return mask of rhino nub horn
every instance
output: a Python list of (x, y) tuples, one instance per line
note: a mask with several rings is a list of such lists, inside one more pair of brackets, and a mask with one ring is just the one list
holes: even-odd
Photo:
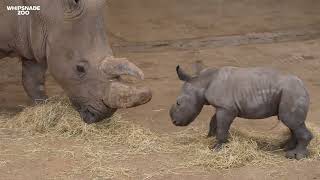
[(143, 80), (144, 78), (144, 74), (142, 70), (132, 63), (126, 59), (124, 58), (119, 58), (109, 57), (107, 58), (101, 62), (100, 68), (103, 72), (109, 76), (113, 76), (115, 77), (123, 75), (128, 75), (133, 76), (139, 79)]

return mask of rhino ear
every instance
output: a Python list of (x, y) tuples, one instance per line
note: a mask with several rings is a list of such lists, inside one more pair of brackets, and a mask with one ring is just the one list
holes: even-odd
[(203, 62), (199, 60), (197, 61), (193, 64), (193, 69), (195, 73), (195, 75), (199, 75), (202, 70), (206, 68), (206, 67), (203, 63)]
[(189, 81), (191, 78), (191, 76), (185, 72), (183, 72), (185, 71), (181, 69), (179, 65), (176, 67), (176, 71), (178, 76), (180, 80), (185, 81)]

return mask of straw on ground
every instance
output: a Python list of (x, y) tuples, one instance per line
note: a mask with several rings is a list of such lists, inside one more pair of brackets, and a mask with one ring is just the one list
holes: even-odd
[[(176, 155), (180, 158), (175, 164), (167, 165), (176, 168), (202, 167), (207, 170), (229, 169), (249, 165), (275, 165), (288, 160), (284, 158), (283, 152), (279, 149), (280, 143), (286, 139), (286, 136), (279, 137), (261, 134), (253, 132), (242, 132), (232, 129), (230, 136), (230, 143), (226, 144), (221, 152), (212, 152), (209, 147), (213, 144), (214, 140), (206, 138), (203, 132), (198, 129), (192, 128), (177, 133), (167, 134), (160, 134), (154, 133), (147, 129), (122, 118), (120, 114), (116, 114), (112, 118), (96, 124), (90, 125), (85, 124), (71, 106), (68, 100), (59, 98), (54, 98), (43, 104), (26, 108), (21, 112), (14, 116), (1, 121), (1, 128), (17, 128), (31, 136), (44, 135), (49, 137), (66, 138), (71, 138), (84, 141), (84, 151), (83, 158), (87, 158), (87, 162), (97, 165), (89, 168), (89, 171), (109, 177), (112, 177), (116, 175), (133, 176), (134, 170), (121, 167), (110, 167), (109, 163), (111, 159), (125, 160), (135, 155), (143, 155), (155, 153), (171, 153)], [(315, 137), (310, 146), (310, 156), (307, 160), (320, 160), (320, 138), (319, 129), (312, 127)], [(73, 154), (70, 151), (65, 154)], [(81, 171), (79, 168), (74, 171)], [(84, 166), (83, 169), (88, 168)]]

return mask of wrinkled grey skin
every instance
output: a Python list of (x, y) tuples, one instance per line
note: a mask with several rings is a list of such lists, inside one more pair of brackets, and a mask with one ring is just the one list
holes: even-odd
[[(79, 112), (84, 121), (88, 123), (94, 123), (110, 116), (119, 108), (126, 108), (140, 105), (148, 102), (151, 98), (151, 91), (147, 88), (137, 89), (122, 85), (119, 79), (120, 75), (128, 75), (143, 79), (143, 72), (137, 67), (125, 59), (114, 58), (111, 50), (107, 42), (106, 32), (104, 20), (105, 0), (0, 0), (0, 59), (6, 57), (20, 57), (22, 62), (22, 75), (23, 85), (26, 92), (34, 101), (42, 101), (48, 98), (45, 92), (45, 73), (47, 69), (65, 91), (74, 106)], [(26, 16), (17, 16), (17, 11), (7, 11), (5, 6), (13, 6), (15, 5), (37, 5), (41, 6), (41, 11), (30, 11), (30, 15)], [(120, 87), (126, 90), (120, 89), (122, 94), (117, 93)]]
[(301, 80), (295, 76), (291, 75), (284, 75), (275, 70), (266, 68), (247, 68), (223, 67), (218, 69), (210, 68), (204, 69), (200, 71), (194, 76), (189, 75), (178, 66), (177, 71), (178, 77), (184, 82), (181, 93), (177, 99), (177, 103), (171, 107), (170, 114), (173, 123), (177, 126), (186, 126), (192, 122), (201, 111), (204, 105), (210, 105), (216, 108), (216, 112), (211, 119), (208, 136), (212, 136), (216, 135), (217, 141), (213, 148), (217, 150), (221, 148), (222, 144), (227, 142), (229, 128), (231, 124), (236, 117), (251, 119), (260, 119), (275, 116), (291, 130), (291, 137), (284, 145), (286, 152), (286, 157), (300, 159), (306, 157), (308, 153), (307, 147), (313, 136), (310, 131), (306, 128), (305, 122), (309, 106), (309, 95)]

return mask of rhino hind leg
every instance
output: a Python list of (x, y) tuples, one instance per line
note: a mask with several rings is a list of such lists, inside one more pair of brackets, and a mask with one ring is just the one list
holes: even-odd
[(31, 60), (27, 60), (23, 58), (22, 59), (22, 83), (25, 90), (28, 96), (32, 99), (34, 103), (37, 103), (42, 102), (48, 98), (45, 91), (45, 75), (47, 68), (46, 64), (41, 64), (35, 61)]
[(288, 94), (289, 96), (284, 95), (280, 104), (279, 109), (279, 118), (291, 131), (292, 136), (287, 145), (294, 145), (296, 139), (296, 146), (294, 147), (290, 147), (286, 154), (287, 158), (295, 159), (300, 160), (298, 159), (306, 158), (308, 154), (307, 146), (308, 146), (313, 137), (312, 133), (306, 128), (305, 122), (308, 110), (308, 101), (302, 101), (299, 97)]
[(296, 158), (295, 159), (299, 160), (307, 157), (308, 153), (307, 147), (313, 137), (311, 133), (306, 127), (304, 123), (301, 126), (294, 130), (294, 133), (297, 139), (297, 144), (295, 148), (286, 152), (286, 157), (292, 159)]
[(221, 149), (224, 143), (228, 142), (228, 138), (229, 132), (230, 127), (233, 121), (236, 117), (233, 113), (227, 110), (223, 109), (217, 109), (216, 114), (216, 124), (217, 126), (216, 131), (216, 135), (217, 143), (213, 146), (213, 150), (215, 150), (217, 151)]
[(286, 151), (292, 150), (296, 148), (297, 143), (297, 139), (294, 134), (292, 130), (290, 130), (291, 134), (290, 138), (284, 142), (281, 146), (281, 148), (282, 148)]

